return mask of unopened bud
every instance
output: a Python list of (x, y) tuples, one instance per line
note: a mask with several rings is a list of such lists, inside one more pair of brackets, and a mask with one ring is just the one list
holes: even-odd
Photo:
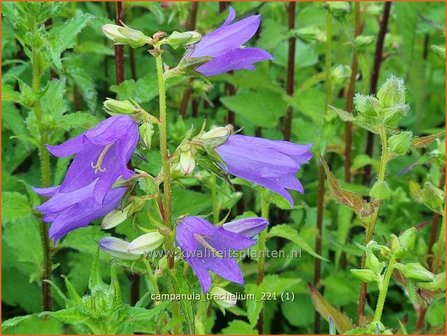
[(380, 275), (383, 269), (385, 264), (384, 262), (380, 262), (378, 258), (371, 252), (372, 253), (367, 253), (365, 262), (366, 268), (374, 272), (375, 274)]
[(422, 282), (430, 282), (434, 280), (435, 278), (434, 274), (422, 266), (421, 264), (417, 263), (409, 263), (404, 265), (399, 263), (397, 265), (396, 263), (396, 268), (403, 274), (405, 278), (410, 279), (411, 279)]
[(389, 200), (391, 192), (388, 183), (385, 181), (377, 181), (373, 186), (370, 191), (369, 194), (373, 199), (378, 200)]
[(377, 275), (372, 271), (368, 269), (352, 269), (350, 270), (354, 277), (355, 277), (364, 282), (368, 282), (375, 281), (377, 282), (381, 280), (380, 279), (378, 275)]
[(351, 75), (351, 69), (349, 66), (345, 65), (339, 65), (333, 69), (332, 74), (332, 78), (334, 82), (335, 85), (342, 85)]
[(153, 124), (149, 122), (145, 122), (139, 126), (140, 142), (141, 144), (144, 149), (150, 149), (151, 147), (152, 137), (154, 133), (154, 129)]
[(100, 240), (99, 244), (102, 250), (108, 254), (112, 256), (120, 259), (131, 260), (138, 260), (141, 256), (141, 255), (129, 252), (128, 249), (129, 243), (123, 240), (113, 237), (108, 237)]
[(391, 234), (391, 241), (390, 246), (393, 253), (394, 253), (398, 252), (401, 248), (399, 240), (397, 236), (393, 234)]
[(358, 94), (356, 94), (354, 98), (355, 105), (357, 110), (359, 114), (360, 115), (367, 120), (369, 118), (377, 118), (380, 114), (381, 110), (381, 106), (379, 101), (375, 97)]
[(237, 301), (237, 299), (236, 295), (230, 292), (229, 292), (222, 288), (215, 286), (214, 285), (208, 295), (209, 298), (215, 301), (218, 306), (225, 309), (236, 305)]
[(295, 30), (295, 32), (294, 32), (297, 37), (306, 42), (312, 42), (316, 41), (321, 42), (326, 42), (326, 34), (319, 29), (318, 27), (314, 26), (308, 26)]
[(392, 76), (382, 85), (377, 94), (377, 98), (380, 100), (381, 104), (385, 107), (391, 107), (395, 105), (404, 104), (405, 102), (405, 87), (403, 79), (398, 78), (394, 76)]
[(201, 135), (197, 140), (214, 148), (226, 142), (228, 138), (232, 133), (233, 129), (233, 125), (228, 124), (230, 125), (228, 125), (224, 127), (218, 127), (214, 128), (207, 132)]
[(128, 45), (134, 48), (140, 47), (150, 42), (150, 38), (143, 34), (141, 31), (133, 29), (127, 26), (122, 26), (111, 24), (107, 24), (102, 27), (103, 32), (106, 36), (108, 38), (118, 45), (124, 45), (122, 44)]
[(389, 149), (393, 154), (401, 156), (405, 155), (408, 151), (410, 147), (413, 134), (411, 131), (406, 131), (400, 133), (396, 135), (391, 136), (388, 140)]
[(133, 240), (129, 245), (127, 250), (132, 253), (143, 254), (154, 250), (162, 244), (164, 240), (164, 236), (157, 231), (152, 231), (141, 236)]
[(410, 106), (406, 104), (398, 104), (391, 107), (385, 108), (383, 110), (383, 117), (385, 125), (390, 128), (397, 128), (402, 118), (406, 116), (410, 110)]
[(440, 189), (435, 186), (431, 183), (430, 182), (426, 182), (423, 189), (423, 203), (428, 207), (434, 211), (440, 213), (442, 213), (444, 208), (445, 196), (443, 190)]
[(136, 109), (134, 105), (128, 100), (124, 100), (122, 101), (109, 98), (107, 98), (105, 102), (104, 101), (103, 106), (106, 112), (111, 115), (122, 114), (130, 114), (134, 113)]
[(106, 230), (115, 227), (123, 222), (128, 218), (130, 214), (130, 210), (132, 206), (133, 205), (129, 204), (123, 209), (117, 209), (113, 210), (104, 217), (101, 224), (102, 228)]
[(195, 31), (181, 32), (174, 31), (167, 39), (166, 37), (166, 42), (172, 47), (175, 49), (182, 46), (187, 46), (199, 42), (202, 37), (201, 34)]
[(358, 51), (362, 51), (364, 50), (370, 45), (374, 42), (375, 38), (374, 36), (360, 35), (356, 37), (354, 41), (354, 46)]
[(180, 161), (179, 166), (181, 171), (185, 176), (191, 174), (195, 167), (195, 150), (193, 146), (189, 145), (185, 145), (181, 148)]
[(337, 19), (341, 19), (348, 14), (350, 10), (350, 6), (349, 2), (329, 2), (325, 4), (325, 5), (333, 16)]
[(408, 229), (405, 231), (398, 237), (401, 247), (405, 249), (406, 250), (412, 250), (414, 247), (416, 239), (416, 230), (413, 226), (412, 228)]

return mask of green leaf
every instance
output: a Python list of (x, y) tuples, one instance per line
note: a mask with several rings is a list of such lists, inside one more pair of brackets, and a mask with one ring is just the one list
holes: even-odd
[(110, 89), (113, 92), (117, 93), (119, 100), (126, 100), (130, 98), (135, 100), (139, 104), (149, 102), (153, 99), (158, 96), (158, 84), (156, 76), (150, 74), (136, 81), (132, 79), (124, 81), (118, 85), (112, 85)]
[(158, 303), (160, 304), (151, 309), (148, 309), (140, 307), (130, 307), (129, 310), (129, 316), (131, 320), (136, 321), (146, 321), (158, 316), (161, 313), (166, 310), (170, 303), (169, 301), (165, 301)]
[(239, 335), (247, 335), (251, 334), (255, 335), (258, 334), (256, 330), (247, 323), (243, 321), (239, 320), (232, 320), (226, 328), (222, 329), (222, 334)]
[(70, 307), (72, 308), (63, 309), (58, 311), (52, 312), (44, 312), (39, 315), (40, 316), (49, 316), (60, 322), (68, 324), (78, 324), (83, 323), (89, 319), (90, 318), (86, 315), (80, 312), (78, 307)]
[(68, 109), (65, 98), (66, 94), (66, 83), (65, 79), (53, 79), (48, 83), (40, 100), (43, 114), (50, 114), (53, 118), (57, 118), (65, 113)]
[(285, 115), (287, 107), (287, 105), (280, 94), (265, 90), (260, 90), (256, 92), (252, 92), (240, 93), (233, 96), (223, 97), (220, 100), (225, 106), (256, 126), (269, 128), (276, 127), (280, 117)]
[(282, 225), (277, 225), (270, 229), (268, 233), (268, 238), (279, 237), (287, 239), (295, 243), (305, 251), (315, 257), (323, 260), (328, 261), (327, 259), (317, 254), (304, 238), (302, 238), (296, 230), (286, 224), (280, 224)]
[(286, 301), (281, 303), (281, 310), (284, 316), (289, 323), (294, 326), (299, 327), (306, 327), (309, 323), (314, 317), (314, 311), (312, 301), (308, 295), (300, 294), (295, 294), (294, 300)]
[(13, 322), (13, 326), (6, 328), (5, 329), (4, 325), (7, 321), (3, 323), (3, 329), (4, 334), (19, 334), (23, 335), (36, 334), (63, 334), (63, 325), (59, 322), (55, 320), (47, 318), (41, 318), (35, 315), (28, 316), (28, 318), (21, 319), (18, 323)]
[(2, 199), (2, 221), (5, 223), (18, 221), (31, 215), (31, 208), (28, 199), (25, 195), (15, 192), (4, 192)]

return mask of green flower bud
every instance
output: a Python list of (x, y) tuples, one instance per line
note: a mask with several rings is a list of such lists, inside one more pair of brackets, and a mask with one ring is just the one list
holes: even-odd
[(393, 234), (391, 234), (391, 244), (390, 242), (391, 251), (395, 254), (397, 252), (401, 250), (401, 248), (399, 240), (397, 236)]
[(401, 247), (408, 251), (413, 249), (415, 244), (416, 238), (416, 230), (413, 226), (412, 228), (408, 229), (405, 231), (398, 237), (399, 241)]
[(389, 200), (391, 192), (388, 183), (385, 181), (377, 181), (373, 186), (370, 191), (369, 194), (373, 199), (378, 200)]
[(403, 79), (398, 78), (392, 75), (381, 87), (377, 93), (377, 97), (381, 103), (385, 107), (390, 107), (401, 104), (405, 104), (405, 87)]
[(107, 98), (105, 102), (104, 101), (103, 106), (106, 112), (111, 115), (122, 114), (129, 114), (127, 115), (133, 114), (136, 110), (135, 106), (128, 100), (126, 100), (122, 101), (109, 98)]
[(423, 203), (432, 210), (439, 213), (442, 213), (444, 208), (445, 198), (444, 191), (438, 188), (431, 183), (430, 182), (426, 182), (423, 189)]
[(443, 59), (447, 58), (446, 57), (446, 49), (444, 45), (444, 47), (440, 46), (432, 45), (431, 48), (432, 50), (435, 54)]
[(154, 129), (153, 124), (149, 122), (145, 122), (139, 126), (140, 142), (141, 146), (145, 149), (150, 149), (151, 145), (152, 137), (154, 133)]
[(332, 72), (332, 78), (334, 82), (335, 85), (342, 85), (351, 75), (351, 69), (349, 66), (345, 65), (339, 65), (333, 69)]
[(320, 30), (320, 29), (315, 26), (309, 26), (298, 29), (295, 30), (294, 33), (298, 38), (306, 42), (313, 42), (317, 41), (322, 43), (326, 42), (326, 34)]
[(407, 115), (410, 108), (409, 105), (405, 104), (398, 104), (391, 107), (385, 108), (383, 110), (383, 119), (386, 126), (390, 128), (396, 128), (398, 127), (401, 120), (401, 119)]
[(154, 250), (160, 246), (163, 242), (165, 237), (155, 230), (145, 234), (133, 240), (129, 245), (127, 250), (132, 253), (139, 254), (143, 254)]
[(224, 127), (218, 127), (214, 128), (198, 137), (197, 140), (201, 142), (214, 148), (226, 142), (228, 138), (232, 133), (233, 129), (233, 125), (228, 125)]
[(101, 224), (102, 228), (106, 230), (115, 227), (125, 221), (130, 215), (130, 210), (132, 206), (133, 205), (129, 204), (123, 209), (117, 209), (113, 210), (104, 217)]
[(414, 134), (410, 131), (406, 131), (400, 133), (396, 135), (391, 136), (388, 140), (388, 143), (389, 149), (394, 155), (401, 156), (406, 155), (411, 145), (411, 141)]
[(365, 262), (366, 268), (372, 271), (377, 275), (380, 275), (383, 269), (385, 264), (384, 262), (380, 262), (378, 258), (372, 252), (366, 254), (366, 258)]
[(370, 45), (374, 42), (375, 38), (374, 36), (360, 35), (356, 37), (354, 41), (354, 46), (358, 51), (362, 51), (364, 50)]
[(166, 38), (166, 41), (169, 45), (175, 49), (182, 46), (187, 46), (193, 44), (194, 44), (200, 41), (202, 37), (201, 34), (195, 31), (181, 32), (174, 31), (170, 36)]
[(397, 265), (396, 263), (396, 268), (403, 274), (405, 278), (414, 280), (422, 282), (430, 282), (436, 279), (433, 273), (428, 270), (418, 263), (409, 263), (404, 265), (399, 263)]
[(136, 30), (124, 25), (123, 27), (118, 25), (111, 24), (107, 24), (102, 27), (104, 35), (118, 45), (129, 45), (133, 48), (140, 47), (148, 43), (150, 43), (151, 39), (145, 35), (140, 31)]
[(195, 157), (196, 151), (195, 147), (189, 144), (184, 144), (181, 148), (179, 167), (178, 167), (184, 176), (189, 175), (190, 175), (194, 169), (196, 164)]
[(236, 305), (237, 301), (237, 299), (236, 295), (230, 292), (229, 292), (222, 288), (215, 286), (214, 285), (208, 295), (207, 295), (209, 300), (210, 299), (214, 300), (219, 307), (226, 309)]
[(350, 270), (354, 277), (355, 277), (364, 282), (371, 282), (373, 281), (380, 282), (380, 277), (371, 270), (367, 269), (352, 269)]
[(350, 10), (350, 6), (349, 2), (329, 2), (325, 4), (325, 7), (327, 7), (329, 11), (332, 15), (333, 17), (339, 20), (343, 18), (348, 14)]
[(382, 108), (378, 99), (372, 96), (368, 96), (359, 94), (357, 93), (354, 98), (355, 105), (358, 112), (360, 116), (361, 116), (365, 119), (368, 120), (368, 118), (376, 118), (381, 114), (381, 110)]
[(426, 282), (418, 283), (418, 287), (434, 291), (445, 291), (446, 287), (446, 273), (444, 272), (436, 275), (435, 274), (435, 279), (431, 282)]

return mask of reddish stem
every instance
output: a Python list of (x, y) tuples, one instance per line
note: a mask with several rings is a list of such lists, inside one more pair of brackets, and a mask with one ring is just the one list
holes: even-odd
[[(116, 45), (114, 46), (115, 50), (115, 56), (116, 78), (116, 83), (119, 84), (124, 81), (124, 50), (122, 45)], [(122, 1), (118, 1), (117, 3), (116, 1), (116, 17), (115, 21), (116, 25), (122, 25), (124, 13), (123, 9), (123, 5)]]

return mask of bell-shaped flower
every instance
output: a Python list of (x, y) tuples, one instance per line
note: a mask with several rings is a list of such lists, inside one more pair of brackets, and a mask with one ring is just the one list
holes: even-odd
[(86, 226), (93, 221), (104, 216), (119, 206), (121, 200), (128, 188), (123, 187), (115, 188), (108, 190), (104, 198), (104, 202), (100, 203), (96, 202), (94, 190), (99, 182), (99, 177), (96, 180), (85, 186), (70, 192), (61, 192), (61, 186), (46, 188), (33, 188), (35, 192), (46, 197), (50, 197), (46, 202), (36, 208), (39, 211), (45, 215), (42, 218), (44, 222), (51, 223), (48, 236), (56, 241), (74, 229)]
[(224, 73), (233, 70), (247, 69), (248, 70), (255, 70), (254, 63), (272, 59), (272, 56), (267, 52), (261, 49), (244, 47), (243, 45), (255, 34), (259, 27), (261, 18), (260, 15), (253, 15), (237, 22), (233, 22), (236, 16), (234, 9), (230, 7), (228, 17), (221, 27), (203, 36), (201, 40), (190, 48), (184, 58), (196, 58), (211, 57), (212, 59), (196, 68), (197, 71), (206, 76), (212, 76)]
[(116, 180), (120, 177), (128, 180), (134, 173), (126, 167), (134, 152), (139, 138), (138, 126), (131, 117), (124, 115), (118, 115), (106, 119), (95, 127), (71, 139), (60, 145), (54, 146), (47, 145), (49, 152), (58, 157), (75, 156), (59, 189), (59, 193), (65, 193), (72, 192), (91, 184), (95, 181), (93, 193), (95, 202), (102, 203)]
[(100, 248), (105, 252), (113, 257), (120, 259), (127, 260), (137, 260), (141, 258), (142, 254), (138, 254), (134, 253), (128, 251), (129, 242), (118, 238), (112, 237), (106, 237), (99, 241)]
[[(227, 280), (240, 284), (244, 283), (243, 275), (237, 262), (232, 255), (232, 251), (243, 250), (255, 244), (256, 240), (248, 237), (244, 235), (229, 231), (222, 227), (218, 227), (199, 217), (188, 216), (182, 219), (177, 228), (176, 233), (176, 241), (181, 250), (184, 260), (189, 263), (199, 280), (203, 292), (208, 292), (212, 281), (209, 271), (214, 273)], [(247, 221), (252, 220), (253, 226), (260, 229), (258, 217), (245, 220)], [(264, 229), (267, 225), (267, 220), (261, 219), (265, 222)]]
[(287, 141), (275, 140), (270, 140), (256, 137), (239, 135), (231, 135), (225, 143), (215, 148), (216, 151), (221, 157), (225, 163), (223, 167), (228, 173), (246, 180), (270, 190), (282, 196), (293, 206), (294, 202), (292, 197), (286, 189), (296, 190), (303, 194), (304, 190), (302, 185), (295, 175), (300, 169), (301, 165), (308, 162), (312, 156), (310, 149), (312, 144), (302, 145), (295, 144)]

